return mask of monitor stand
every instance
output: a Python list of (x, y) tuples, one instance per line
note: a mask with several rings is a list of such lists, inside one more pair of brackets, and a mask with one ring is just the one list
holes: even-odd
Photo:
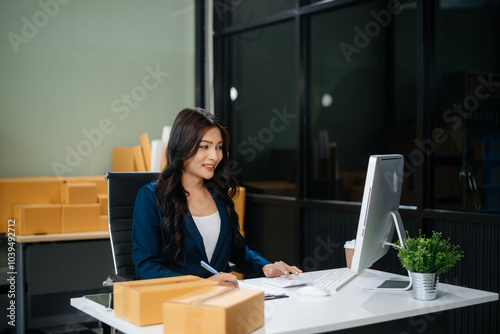
[[(357, 289), (366, 290), (372, 290), (395, 291), (402, 291), (409, 290), (412, 285), (412, 280), (410, 272), (408, 270), (408, 280), (396, 279), (381, 280), (379, 279), (370, 279), (366, 280), (359, 285)], [(391, 216), (397, 232), (400, 243), (405, 248), (405, 241), (407, 238), (407, 236), (403, 226), (401, 217), (398, 211), (391, 211)], [(392, 246), (395, 245), (386, 241), (385, 244)]]

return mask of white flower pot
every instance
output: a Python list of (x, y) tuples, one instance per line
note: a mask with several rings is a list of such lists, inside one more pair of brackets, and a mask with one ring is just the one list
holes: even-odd
[(414, 298), (418, 300), (432, 300), (436, 299), (437, 295), (437, 286), (439, 279), (439, 274), (429, 273), (417, 273), (411, 272), (413, 285)]

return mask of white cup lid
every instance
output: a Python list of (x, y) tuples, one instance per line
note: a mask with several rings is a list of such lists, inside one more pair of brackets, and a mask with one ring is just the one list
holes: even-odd
[(344, 248), (354, 248), (355, 246), (355, 239), (347, 241), (346, 241), (344, 245)]

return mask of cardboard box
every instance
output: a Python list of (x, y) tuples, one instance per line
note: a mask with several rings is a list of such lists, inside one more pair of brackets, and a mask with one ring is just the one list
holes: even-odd
[(70, 183), (64, 182), (61, 187), (61, 204), (78, 204), (97, 203), (98, 198), (97, 189), (97, 185), (94, 183)]
[(171, 299), (163, 303), (163, 313), (164, 333), (201, 333), (206, 334), (233, 333), (244, 334), (253, 332), (264, 325), (264, 295), (263, 291), (239, 289), (233, 287), (213, 286), (209, 286), (197, 290), (185, 295)]
[(101, 215), (100, 218), (100, 226), (99, 231), (109, 231), (108, 222), (108, 216), (106, 215)]
[(113, 286), (114, 298), (114, 311), (116, 316), (123, 318), (139, 326), (144, 326), (163, 323), (162, 303), (166, 300), (171, 299), (203, 287), (210, 286), (217, 286), (216, 282), (200, 278), (196, 276), (186, 275), (187, 276), (132, 281), (115, 283)]
[(140, 134), (139, 139), (140, 137), (140, 144), (142, 151), (146, 170), (149, 171), (151, 170), (151, 148), (150, 144), (149, 135), (146, 133), (142, 133), (144, 134)]
[(14, 206), (14, 217), (16, 221), (16, 234), (21, 235), (48, 234), (53, 233), (61, 233), (62, 229), (61, 218), (61, 205), (57, 204), (30, 204), (26, 205), (18, 205)]
[(65, 233), (88, 232), (97, 231), (101, 230), (100, 207), (97, 203), (94, 204), (62, 204), (62, 232)]
[(100, 206), (100, 214), (103, 215), (107, 215), (108, 213), (108, 196), (106, 195), (98, 195), (98, 202)]
[[(107, 182), (104, 176), (97, 176), (91, 176), (45, 177), (22, 177), (0, 178), (0, 221), (7, 221), (14, 218), (14, 206), (18, 205), (39, 204), (61, 204), (62, 194), (62, 184), (73, 184), (90, 183), (94, 184), (99, 195), (107, 195)], [(7, 233), (7, 224), (0, 224), (0, 233)], [(97, 198), (91, 202), (97, 203)]]
[(0, 233), (7, 233), (7, 220), (14, 218), (14, 205), (37, 204), (60, 204), (60, 188), (61, 180), (54, 177), (15, 177), (13, 178), (0, 178), (0, 221), (5, 223), (0, 224)]
[(65, 178), (65, 182), (70, 183), (93, 183), (96, 185), (97, 189), (98, 195), (107, 195), (107, 181), (104, 175), (93, 175), (89, 176), (69, 176)]
[(134, 149), (131, 147), (112, 147), (112, 171), (135, 171), (135, 162)]
[(106, 215), (102, 215), (100, 216), (99, 217), (99, 231), (109, 231), (108, 220), (108, 216)]

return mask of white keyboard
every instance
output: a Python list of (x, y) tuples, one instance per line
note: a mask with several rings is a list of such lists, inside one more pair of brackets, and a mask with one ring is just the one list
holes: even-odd
[(293, 274), (290, 274), (291, 280), (289, 279), (284, 275), (283, 275), (279, 277), (272, 278), (268, 278), (264, 279), (263, 283), (270, 285), (283, 288), (307, 284), (311, 282), (311, 279), (302, 277), (301, 276), (297, 276)]
[(341, 289), (344, 285), (351, 281), (357, 275), (348, 268), (339, 268), (333, 270), (329, 272), (317, 279), (308, 285), (318, 287), (325, 288), (329, 290), (334, 293)]

